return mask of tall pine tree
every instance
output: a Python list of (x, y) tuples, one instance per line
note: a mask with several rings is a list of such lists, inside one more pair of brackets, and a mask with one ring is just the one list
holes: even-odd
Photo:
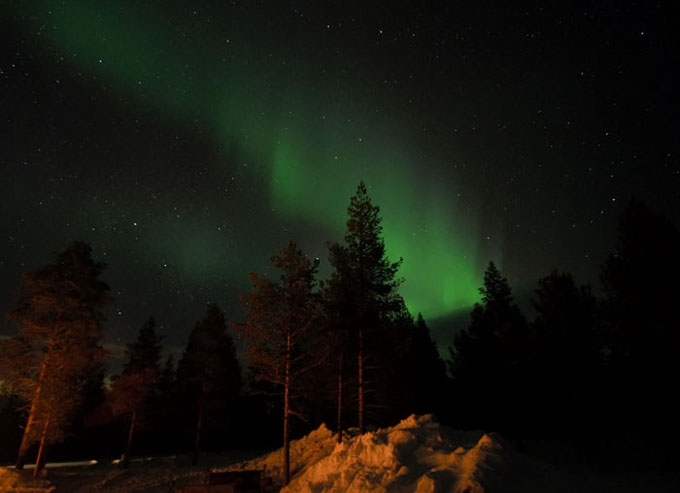
[(401, 261), (389, 262), (385, 252), (379, 207), (373, 204), (364, 183), (360, 182), (348, 208), (347, 230), (344, 239), (344, 244), (329, 243), (329, 259), (334, 270), (327, 284), (329, 293), (327, 297), (337, 318), (338, 330), (345, 330), (350, 334), (356, 361), (358, 413), (358, 425), (361, 434), (365, 431), (368, 358), (375, 356), (384, 343), (380, 344), (381, 335), (395, 316), (401, 312), (403, 302), (396, 292), (400, 281), (396, 277)]
[(318, 347), (318, 334), (323, 313), (318, 295), (315, 291), (317, 264), (308, 257), (291, 241), (287, 246), (271, 259), (273, 266), (282, 272), (278, 283), (258, 274), (249, 274), (252, 290), (244, 296), (241, 302), (246, 322), (235, 326), (244, 341), (246, 357), (252, 369), (254, 378), (280, 390), (283, 398), (283, 481), (286, 485), (290, 480), (289, 438), (289, 420), (291, 415), (297, 414), (296, 401), (305, 395), (303, 376), (310, 370), (319, 365), (324, 355), (323, 348)]
[(40, 442), (35, 471), (36, 475), (44, 461), (45, 445), (62, 440), (71, 418), (77, 407), (88, 370), (97, 367), (106, 355), (99, 343), (104, 317), (102, 309), (111, 300), (108, 286), (99, 279), (105, 265), (92, 259), (90, 246), (82, 242), (75, 242), (62, 252), (55, 255), (55, 262), (23, 276), (16, 308), (8, 314), (8, 318), (18, 325), (20, 333), (18, 337), (3, 344), (3, 357), (10, 368), (9, 381), (12, 390), (28, 404), (28, 416), (17, 459), (17, 469), (23, 468), (30, 445)]

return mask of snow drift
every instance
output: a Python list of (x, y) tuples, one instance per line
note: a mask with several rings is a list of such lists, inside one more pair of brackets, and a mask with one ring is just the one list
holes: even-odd
[(50, 485), (47, 481), (40, 479), (29, 479), (27, 475), (11, 469), (0, 467), (0, 492), (7, 493), (42, 493), (54, 491), (54, 487)]
[(325, 492), (407, 492), (430, 493), (449, 491), (474, 493), (484, 491), (483, 477), (491, 462), (500, 463), (501, 444), (491, 436), (477, 433), (460, 434), (444, 429), (428, 415), (419, 417), (411, 416), (395, 426), (351, 438), (336, 446), (330, 454), (313, 464), (308, 465), (282, 492), (318, 493)]
[[(337, 444), (335, 437), (324, 425), (301, 439), (291, 443), (291, 471), (293, 478), (288, 486), (282, 489), (282, 493), (313, 493), (406, 492), (429, 493), (446, 492), (475, 493), (504, 490), (500, 478), (508, 479), (508, 457), (515, 463), (517, 455), (507, 450), (499, 436), (478, 432), (460, 432), (439, 425), (431, 415), (417, 416), (412, 415), (395, 426), (359, 435), (356, 430), (350, 430), (341, 444)], [(238, 468), (263, 468), (278, 481), (281, 477), (282, 451), (278, 450), (263, 457), (240, 464)]]

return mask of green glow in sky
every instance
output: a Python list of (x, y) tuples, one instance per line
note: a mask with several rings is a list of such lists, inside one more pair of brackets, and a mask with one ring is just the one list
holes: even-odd
[[(474, 219), (454, 209), (449, 192), (432, 177), (431, 168), (442, 169), (441, 160), (422, 157), (408, 135), (401, 132), (393, 114), (385, 115), (360, 102), (361, 87), (348, 76), (341, 82), (318, 74), (302, 63), (279, 63), (287, 58), (282, 47), (267, 46), (253, 34), (244, 33), (236, 20), (220, 27), (223, 33), (235, 32), (235, 40), (193, 37), (184, 42), (181, 22), (174, 26), (159, 21), (152, 8), (137, 2), (35, 2), (29, 16), (34, 26), (45, 26), (44, 33), (60, 58), (107, 84), (116, 92), (178, 122), (201, 121), (217, 143), (227, 148), (235, 144), (248, 161), (250, 171), (264, 177), (269, 189), (264, 192), (274, 214), (284, 220), (301, 220), (315, 227), (328, 239), (341, 240), (348, 202), (360, 179), (370, 185), (373, 201), (381, 207), (387, 251), (391, 259), (404, 258), (400, 275), (406, 280), (400, 290), (413, 314), (420, 311), (428, 319), (470, 306), (479, 299), (478, 243)], [(181, 268), (203, 273), (209, 257), (223, 254), (209, 233), (193, 231), (184, 233), (157, 231), (153, 239), (159, 243), (153, 251), (170, 252), (179, 238), (192, 238), (182, 248)], [(340, 88), (348, 96), (341, 98), (333, 97)], [(271, 245), (272, 252), (281, 245)]]

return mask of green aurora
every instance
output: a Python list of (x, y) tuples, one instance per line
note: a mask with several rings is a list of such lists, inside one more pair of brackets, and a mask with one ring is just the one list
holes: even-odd
[[(405, 280), (401, 291), (412, 313), (422, 312), (426, 318), (435, 318), (472, 306), (480, 297), (479, 221), (468, 211), (456, 210), (444, 185), (418, 173), (420, 168), (441, 164), (436, 157), (424, 158), (399, 125), (398, 108), (387, 115), (371, 108), (361, 90), (360, 74), (337, 77), (330, 67), (327, 76), (321, 78), (288, 52), (289, 44), (258, 41), (256, 33), (247, 35), (238, 27), (243, 19), (228, 19), (226, 23), (182, 41), (184, 28), (192, 29), (190, 15), (172, 25), (159, 23), (152, 7), (136, 2), (24, 2), (21, 7), (28, 28), (40, 32), (57, 62), (61, 60), (107, 84), (113, 93), (119, 93), (178, 123), (201, 121), (217, 145), (227, 149), (235, 146), (247, 160), (249, 171), (267, 182), (269, 210), (283, 221), (302, 221), (325, 233), (327, 238), (341, 239), (348, 201), (360, 179), (370, 185), (372, 198), (381, 207), (387, 251), (391, 259), (404, 258), (400, 274)], [(207, 259), (223, 256), (221, 246), (196, 224), (189, 232), (157, 231), (144, 241), (158, 241), (151, 250), (167, 257), (173, 249), (186, 252), (182, 269), (204, 271)], [(178, 238), (192, 238), (186, 245), (177, 247)], [(232, 276), (245, 276), (245, 272), (231, 272)], [(238, 38), (230, 39), (228, 33), (238, 33)]]

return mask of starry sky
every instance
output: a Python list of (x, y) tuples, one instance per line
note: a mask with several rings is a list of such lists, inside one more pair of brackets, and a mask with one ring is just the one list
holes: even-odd
[(149, 315), (154, 315), (170, 348), (180, 349), (208, 301), (220, 304), (229, 319), (240, 320), (238, 297), (246, 288), (249, 271), (268, 272), (268, 258), (291, 238), (320, 261), (321, 278), (328, 276), (326, 241), (342, 239), (347, 204), (360, 179), (365, 181), (382, 213), (387, 252), (391, 259), (403, 258), (401, 291), (412, 313), (422, 312), (443, 347), (450, 341), (455, 320), (464, 320), (476, 300), (485, 265), (493, 259), (510, 281), (520, 302), (526, 303), (538, 280), (555, 267), (572, 272), (577, 282), (597, 285), (599, 266), (614, 244), (616, 217), (633, 195), (677, 222), (680, 217), (679, 37), (672, 2), (505, 2), (199, 1), (80, 1), (24, 0), (0, 5), (0, 311), (10, 309), (21, 273), (37, 268), (74, 239), (90, 242), (96, 258), (109, 264), (105, 277), (117, 302), (108, 312), (107, 339), (112, 346), (130, 340)]

